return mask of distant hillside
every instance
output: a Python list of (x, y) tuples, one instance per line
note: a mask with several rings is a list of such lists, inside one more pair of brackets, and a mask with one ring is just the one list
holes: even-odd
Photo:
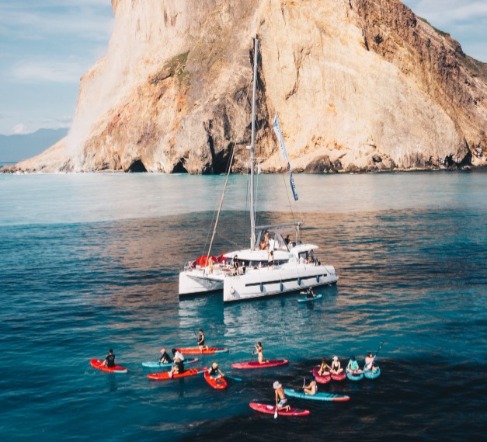
[(41, 129), (33, 133), (20, 135), (12, 135), (8, 136), (4, 135), (0, 135), (0, 164), (9, 163), (15, 163), (20, 161), (37, 155), (67, 135), (68, 129), (64, 128), (65, 129)]

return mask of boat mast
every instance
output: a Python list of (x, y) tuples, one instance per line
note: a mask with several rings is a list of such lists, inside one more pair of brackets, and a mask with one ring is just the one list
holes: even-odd
[(251, 133), (250, 158), (250, 214), (251, 228), (250, 249), (253, 250), (255, 249), (256, 234), (255, 229), (255, 214), (254, 191), (254, 179), (255, 157), (255, 114), (256, 92), (257, 75), (258, 53), (258, 39), (255, 37), (254, 48), (254, 55), (253, 78), (252, 110)]

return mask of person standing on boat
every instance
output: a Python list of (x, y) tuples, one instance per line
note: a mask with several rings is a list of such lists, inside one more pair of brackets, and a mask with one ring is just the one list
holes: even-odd
[(257, 354), (257, 356), (259, 364), (263, 364), (264, 363), (263, 354), (263, 347), (260, 341), (255, 344), (255, 348), (252, 354), (258, 353)]
[(239, 270), (239, 266), (238, 257), (236, 254), (233, 258), (233, 271), (234, 275), (237, 275)]
[(282, 385), (277, 381), (273, 382), (273, 386), (275, 393), (275, 398), (276, 408), (279, 410), (289, 411), (291, 407), (287, 403), (287, 399), (284, 392)]
[(203, 330), (200, 328), (198, 331), (197, 339), (197, 343), (201, 352), (203, 352), (203, 350), (208, 348), (205, 344), (205, 336)]
[(103, 366), (108, 367), (113, 367), (116, 365), (115, 362), (115, 354), (113, 353), (113, 349), (109, 349), (109, 351), (102, 364)]
[(343, 372), (343, 367), (342, 369), (341, 364), (337, 356), (334, 356), (333, 359), (331, 366), (331, 371), (330, 369), (331, 374), (339, 374)]
[(160, 363), (165, 364), (170, 363), (172, 362), (171, 358), (168, 353), (167, 353), (165, 348), (163, 348), (159, 351), (161, 352), (161, 356), (159, 360)]

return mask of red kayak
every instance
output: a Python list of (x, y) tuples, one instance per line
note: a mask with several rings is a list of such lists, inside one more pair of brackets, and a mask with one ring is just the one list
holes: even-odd
[(274, 367), (280, 366), (288, 364), (288, 360), (267, 360), (262, 363), (262, 364), (257, 361), (251, 361), (238, 363), (234, 363), (233, 362), (232, 367), (238, 369), (254, 369)]
[(112, 373), (127, 373), (128, 369), (124, 367), (117, 365), (113, 367), (107, 367), (103, 365), (103, 361), (95, 359), (91, 359), (90, 362), (91, 366), (99, 370)]
[(223, 389), (227, 388), (228, 384), (225, 378), (221, 376), (219, 377), (214, 377), (209, 374), (207, 370), (204, 373), (204, 378), (206, 381), (212, 388), (217, 389)]
[[(255, 411), (267, 414), (275, 414), (276, 406), (274, 405), (264, 404), (260, 403), (250, 402), (249, 405)], [(310, 414), (309, 410), (300, 409), (296, 408), (292, 408), (288, 411), (278, 410), (277, 414), (281, 416), (306, 416)]]
[(198, 347), (194, 347), (190, 348), (177, 348), (177, 350), (183, 354), (193, 355), (200, 354), (198, 355), (212, 354), (219, 353), (228, 352), (228, 348), (220, 347), (211, 347), (205, 348), (202, 350)]
[(195, 368), (191, 368), (186, 370), (181, 373), (175, 374), (171, 377), (168, 372), (152, 373), (147, 375), (148, 378), (154, 380), (158, 380), (163, 381), (181, 378), (187, 377), (194, 376), (203, 372), (203, 369)]

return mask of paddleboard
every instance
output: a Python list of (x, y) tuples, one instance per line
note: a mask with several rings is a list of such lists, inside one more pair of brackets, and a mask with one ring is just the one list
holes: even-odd
[(363, 373), (366, 378), (371, 379), (375, 379), (379, 377), (381, 373), (381, 371), (379, 367), (376, 367), (376, 370), (364, 370), (364, 372)]
[[(264, 404), (262, 403), (250, 402), (249, 405), (255, 411), (267, 414), (274, 414), (277, 406), (273, 405)], [(306, 416), (310, 414), (309, 410), (300, 409), (296, 408), (292, 408), (288, 411), (280, 410), (277, 412), (279, 416)]]
[(119, 365), (117, 365), (113, 367), (107, 367), (103, 365), (103, 361), (95, 359), (91, 359), (90, 362), (91, 366), (99, 370), (112, 373), (127, 373), (128, 369)]
[(317, 383), (324, 384), (325, 384), (331, 381), (331, 377), (329, 374), (321, 375), (318, 374), (319, 368), (320, 367), (315, 367), (311, 372), (313, 375)]
[(288, 360), (283, 359), (285, 360), (269, 360), (265, 361), (261, 364), (257, 361), (250, 361), (246, 362), (234, 363), (232, 364), (232, 368), (241, 369), (252, 369), (267, 368), (280, 366), (288, 364)]
[(199, 355), (204, 355), (228, 352), (228, 348), (222, 347), (211, 347), (205, 348), (201, 350), (200, 349), (199, 347), (192, 347), (190, 348), (178, 348), (176, 349), (182, 353), (182, 354)]
[(175, 374), (174, 373), (172, 377), (169, 376), (169, 372), (151, 373), (147, 375), (148, 378), (153, 380), (157, 380), (164, 381), (194, 376), (203, 372), (205, 370), (198, 368), (190, 368), (181, 373)]
[(301, 298), (298, 299), (298, 302), (303, 303), (307, 302), (311, 302), (322, 298), (322, 296), (323, 295), (319, 294), (317, 296), (310, 298), (305, 297)]
[[(173, 364), (172, 362), (168, 363), (162, 363), (158, 361), (145, 361), (147, 362), (142, 362), (142, 366), (148, 368), (171, 368)], [(194, 358), (194, 359), (184, 361), (184, 364), (192, 364), (198, 362), (198, 358)]]
[(223, 389), (227, 388), (228, 384), (225, 378), (223, 377), (214, 377), (209, 374), (207, 370), (204, 373), (204, 378), (206, 381), (212, 388), (217, 389)]
[(345, 372), (342, 372), (337, 374), (332, 373), (331, 375), (331, 379), (337, 381), (342, 381), (347, 378)]
[(284, 388), (286, 396), (304, 399), (323, 401), (329, 401), (340, 402), (347, 401), (351, 398), (349, 396), (325, 392), (318, 392), (313, 395), (311, 395), (291, 389)]
[(349, 380), (354, 381), (358, 381), (363, 379), (364, 377), (364, 376), (363, 372), (362, 372), (355, 374), (350, 373), (352, 372), (347, 372), (346, 375)]

